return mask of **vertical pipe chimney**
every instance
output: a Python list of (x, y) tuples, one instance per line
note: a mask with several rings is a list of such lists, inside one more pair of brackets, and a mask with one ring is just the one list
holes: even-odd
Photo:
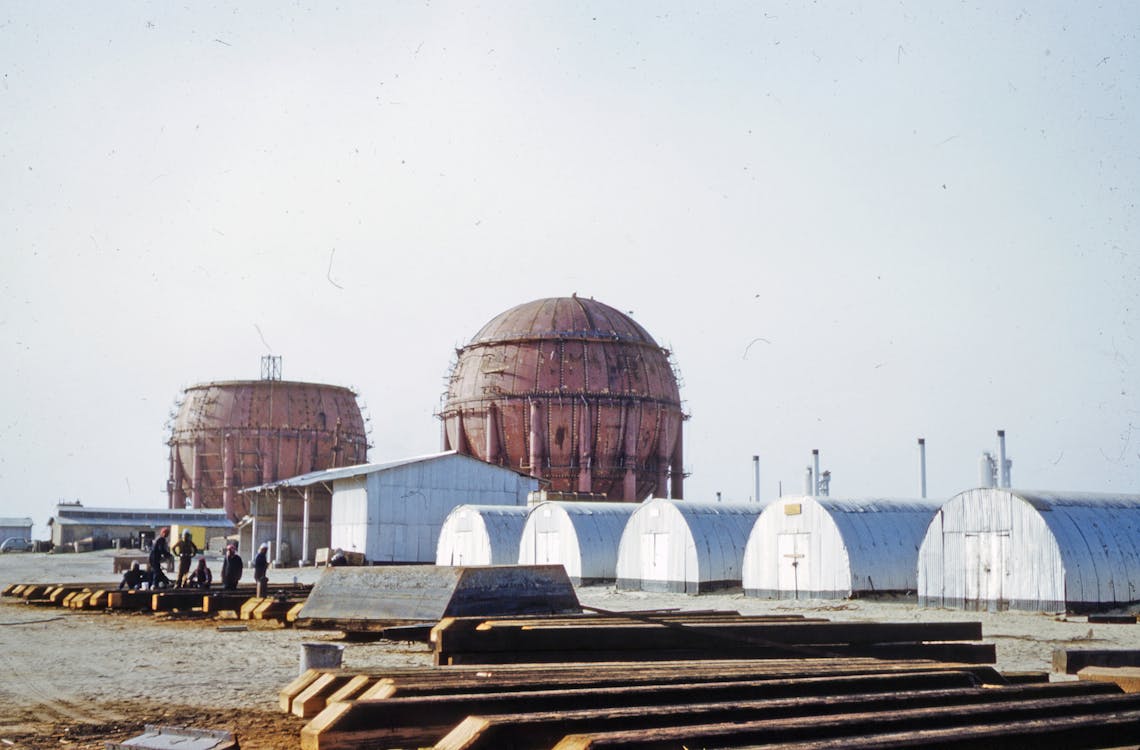
[(805, 496), (809, 496), (813, 495), (814, 486), (813, 483), (813, 470), (811, 466), (807, 466), (805, 472), (803, 493)]
[(925, 439), (921, 437), (917, 440), (919, 452), (920, 472), (920, 497), (924, 499), (927, 497), (926, 459), (926, 452)]
[(817, 497), (820, 493), (820, 468), (819, 449), (812, 449), (813, 465), (813, 490), (811, 494)]
[(998, 487), (1007, 488), (1010, 486), (1009, 481), (1009, 470), (1007, 464), (1006, 451), (1005, 430), (997, 430), (998, 446), (998, 468), (999, 476)]
[(759, 456), (755, 454), (752, 458), (753, 462), (755, 491), (754, 499), (756, 503), (761, 503), (760, 494), (760, 469)]

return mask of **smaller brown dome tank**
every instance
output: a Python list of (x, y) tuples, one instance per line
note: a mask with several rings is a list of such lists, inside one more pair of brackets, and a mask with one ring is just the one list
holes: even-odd
[(248, 512), (247, 501), (236, 493), (239, 489), (318, 470), (366, 462), (367, 442), (363, 417), (353, 390), (333, 385), (264, 378), (260, 380), (209, 382), (188, 387), (183, 394), (171, 429), (168, 498), (170, 508), (184, 508), (188, 503), (195, 508), (223, 508), (234, 523)]
[(544, 481), (552, 491), (602, 493), (612, 500), (639, 501), (650, 496), (683, 497), (682, 442), (682, 412), (677, 381), (667, 352), (635, 320), (604, 303), (575, 296), (534, 300), (505, 311), (488, 322), (459, 353), (450, 376), (446, 402), (439, 416), (443, 422), (443, 447), (524, 471)]

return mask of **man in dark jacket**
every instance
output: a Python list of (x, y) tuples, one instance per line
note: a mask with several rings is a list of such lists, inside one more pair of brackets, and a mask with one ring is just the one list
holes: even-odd
[(237, 554), (235, 545), (227, 545), (225, 556), (222, 565), (222, 577), (223, 589), (230, 590), (236, 589), (242, 575), (244, 565), (241, 557)]
[(122, 580), (119, 585), (119, 589), (138, 589), (142, 587), (143, 582), (149, 580), (147, 573), (140, 569), (139, 562), (136, 561), (131, 563), (131, 568), (124, 573)]
[(163, 572), (161, 567), (169, 560), (173, 560), (169, 545), (169, 528), (162, 528), (154, 541), (148, 559), (151, 587), (153, 589), (168, 587), (170, 582)]
[(267, 579), (267, 572), (269, 564), (268, 559), (268, 554), (269, 544), (263, 542), (260, 546), (254, 561), (254, 574), (255, 582), (259, 582)]

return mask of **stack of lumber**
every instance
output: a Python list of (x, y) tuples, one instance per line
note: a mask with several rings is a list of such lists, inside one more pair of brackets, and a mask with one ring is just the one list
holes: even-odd
[(1140, 743), (1140, 695), (1128, 695), (1112, 683), (1082, 682), (1007, 684), (991, 667), (926, 661), (845, 658), (839, 659), (529, 665), (405, 669), (379, 673), (311, 670), (281, 692), (282, 707), (306, 718), (318, 709), (323, 695), (325, 706), (301, 731), (303, 749), (434, 747), (440, 750), (487, 748), (569, 748), (912, 747), (1112, 747)]
[(46, 606), (57, 606), (80, 610), (119, 611), (151, 611), (155, 612), (192, 611), (215, 615), (222, 611), (234, 611), (241, 619), (274, 620), (291, 623), (312, 587), (297, 586), (274, 592), (274, 596), (256, 598), (254, 585), (243, 586), (234, 591), (181, 589), (143, 590), (121, 590), (99, 583), (66, 583), (60, 584), (18, 583), (6, 586), (0, 595), (22, 599), (25, 603)]
[(980, 622), (888, 623), (833, 622), (782, 616), (741, 616), (733, 613), (635, 614), (497, 619), (481, 618), (443, 618), (431, 633), (436, 665), (616, 661), (854, 657), (930, 659), (968, 663), (995, 663), (994, 644), (976, 643), (982, 638)]

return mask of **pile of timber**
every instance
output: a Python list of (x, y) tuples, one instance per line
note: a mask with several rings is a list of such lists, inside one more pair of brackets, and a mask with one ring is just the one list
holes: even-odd
[(0, 594), (5, 597), (21, 598), (27, 604), (64, 607), (76, 610), (115, 611), (192, 612), (215, 616), (221, 612), (232, 612), (242, 620), (276, 620), (289, 624), (294, 621), (307, 596), (310, 586), (297, 586), (269, 592), (271, 596), (257, 597), (253, 584), (230, 591), (215, 589), (207, 591), (175, 588), (156, 590), (121, 590), (99, 583), (63, 583), (59, 584), (24, 583), (7, 585)]
[(1140, 696), (1123, 693), (1117, 685), (1103, 682), (1009, 683), (990, 666), (915, 660), (826, 658), (665, 662), (413, 668), (380, 672), (310, 670), (280, 692), (281, 707), (305, 718), (318, 711), (301, 732), (303, 749), (434, 747), (440, 750), (487, 748), (684, 748), (973, 747), (984, 746), (1049, 748), (1110, 747), (1140, 743)]
[(888, 623), (836, 622), (793, 616), (741, 616), (734, 612), (658, 614), (616, 613), (588, 616), (500, 618), (444, 618), (431, 631), (435, 665), (568, 662), (853, 657), (932, 659), (964, 663), (995, 663), (995, 645), (983, 643), (980, 622)]

